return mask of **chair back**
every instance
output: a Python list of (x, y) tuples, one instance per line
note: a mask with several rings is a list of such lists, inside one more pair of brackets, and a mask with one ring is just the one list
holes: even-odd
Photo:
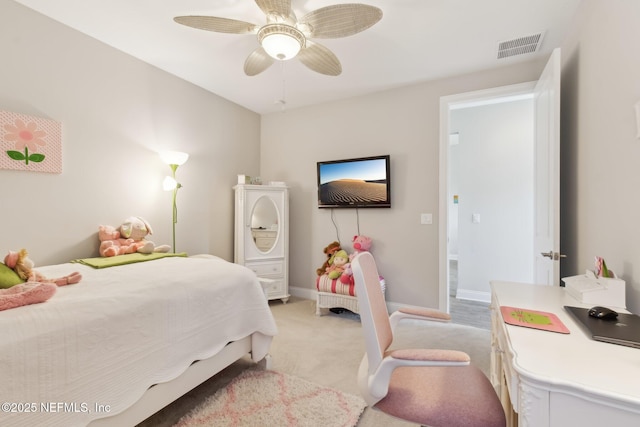
[(351, 262), (359, 308), (360, 316), (364, 334), (369, 375), (375, 371), (384, 357), (384, 353), (392, 343), (393, 335), (385, 300), (380, 284), (380, 279), (376, 264), (370, 252), (360, 252)]

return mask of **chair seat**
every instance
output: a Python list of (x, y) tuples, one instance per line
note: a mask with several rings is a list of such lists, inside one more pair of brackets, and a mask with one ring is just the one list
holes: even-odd
[(493, 388), (484, 373), (472, 365), (458, 367), (401, 367), (396, 369), (392, 375), (387, 395), (375, 405), (376, 408), (390, 415), (410, 421), (434, 427), (503, 427), (506, 423), (504, 412), (500, 402)]

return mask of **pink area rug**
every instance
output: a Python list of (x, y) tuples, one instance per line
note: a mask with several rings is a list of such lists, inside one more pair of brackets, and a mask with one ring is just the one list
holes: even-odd
[(270, 370), (246, 370), (233, 380), (223, 389), (219, 390), (199, 406), (179, 420), (175, 427), (213, 426), (218, 427), (245, 427), (268, 426), (291, 427), (351, 427), (355, 426), (366, 405), (362, 398), (330, 388), (321, 386), (296, 377)]

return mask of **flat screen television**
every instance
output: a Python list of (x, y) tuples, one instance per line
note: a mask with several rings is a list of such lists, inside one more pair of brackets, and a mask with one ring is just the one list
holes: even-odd
[(390, 155), (379, 156), (318, 162), (317, 166), (318, 208), (391, 208), (390, 167)]

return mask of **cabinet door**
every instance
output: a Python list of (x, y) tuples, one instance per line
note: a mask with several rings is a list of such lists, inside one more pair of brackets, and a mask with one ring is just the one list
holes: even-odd
[(262, 258), (266, 255), (270, 257), (283, 257), (285, 253), (285, 231), (283, 227), (284, 221), (284, 191), (263, 191), (257, 190), (247, 192), (245, 208), (245, 232), (245, 253), (246, 259)]

